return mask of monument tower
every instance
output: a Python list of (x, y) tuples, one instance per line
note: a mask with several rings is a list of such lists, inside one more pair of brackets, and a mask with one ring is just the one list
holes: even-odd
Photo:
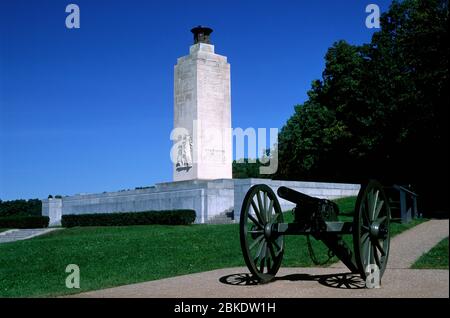
[(230, 66), (226, 57), (215, 53), (210, 40), (210, 35), (213, 30), (206, 27), (198, 26), (191, 30), (194, 36), (194, 44), (190, 46), (190, 54), (179, 58), (174, 69), (174, 130), (171, 137), (174, 142), (172, 150), (173, 170), (173, 181), (203, 179), (207, 180), (216, 179), (232, 179), (232, 142), (231, 117)]

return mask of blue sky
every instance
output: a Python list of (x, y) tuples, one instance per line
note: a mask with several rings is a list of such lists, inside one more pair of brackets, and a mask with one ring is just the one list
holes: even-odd
[[(304, 101), (312, 80), (321, 77), (326, 49), (340, 38), (354, 44), (368, 43), (374, 30), (365, 28), (365, 6), (376, 2), (384, 12), (391, 1), (356, 0), (336, 1), (281, 1), (247, 0), (173, 1), (101, 0), (43, 1), (1, 0), (0, 5), (0, 199), (45, 198), (49, 194), (69, 195), (77, 193), (111, 191), (171, 181), (172, 173), (169, 152), (172, 144), (169, 138), (173, 123), (173, 67), (178, 57), (187, 54), (192, 41), (191, 27), (201, 24), (213, 28), (212, 40), (218, 54), (226, 55), (231, 65), (233, 127), (282, 127), (293, 111), (293, 106)], [(67, 29), (65, 6), (75, 2), (81, 10), (81, 29)]]

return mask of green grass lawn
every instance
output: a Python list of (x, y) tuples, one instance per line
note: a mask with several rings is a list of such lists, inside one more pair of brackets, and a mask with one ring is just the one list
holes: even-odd
[(355, 196), (349, 196), (351, 197), (347, 197), (334, 200), (334, 202), (338, 205), (340, 212), (341, 215), (344, 215), (353, 214), (354, 208), (356, 201), (357, 197)]
[(449, 239), (448, 237), (440, 242), (427, 253), (423, 255), (413, 264), (412, 268), (419, 269), (449, 269)]
[(65, 288), (66, 266), (72, 263), (80, 266), (81, 288), (78, 292), (149, 280), (224, 267), (243, 265), (239, 244), (237, 224), (224, 225), (158, 226), (91, 227), (66, 229), (29, 240), (0, 244), (0, 296), (7, 297), (58, 295), (75, 292)]
[[(71, 228), (54, 232), (28, 240), (0, 244), (0, 297), (54, 296), (103, 288), (222, 268), (238, 266), (245, 266), (239, 243), (239, 224), (234, 224), (216, 225), (165, 226), (156, 225), (148, 226), (102, 227)], [(286, 237), (286, 248), (282, 266), (313, 266), (307, 251), (305, 237)], [(68, 264), (77, 264), (80, 268), (81, 288), (77, 290), (65, 288), (65, 269)], [(314, 248), (319, 259), (325, 259), (328, 251), (323, 244), (312, 239)], [(405, 225), (393, 223), (391, 228), (394, 234), (414, 226), (417, 222)], [(351, 244), (351, 235), (346, 238)], [(293, 217), (287, 213), (287, 218)]]

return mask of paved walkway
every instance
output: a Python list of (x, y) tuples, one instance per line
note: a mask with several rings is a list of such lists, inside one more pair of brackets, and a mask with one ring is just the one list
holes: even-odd
[(14, 229), (3, 232), (0, 232), (0, 243), (14, 242), (15, 241), (28, 239), (41, 235), (45, 234), (58, 229), (59, 228), (45, 228), (41, 229)]
[(421, 256), (431, 249), (443, 239), (449, 236), (449, 220), (432, 220), (421, 224), (408, 231), (405, 232), (397, 236), (392, 240), (391, 251), (395, 251), (389, 255), (388, 268), (408, 268)]
[(233, 297), (237, 298), (242, 297), (272, 298), (281, 297), (322, 297), (348, 297), (352, 298), (361, 297), (449, 297), (449, 270), (421, 270), (409, 269), (410, 265), (421, 255), (426, 252), (442, 239), (449, 235), (449, 220), (433, 220), (422, 224), (399, 235), (392, 240), (389, 263), (389, 267), (384, 274), (381, 289), (365, 289), (363, 281), (356, 275), (350, 274), (340, 263), (328, 268), (281, 268), (274, 282), (263, 285), (255, 285), (251, 279), (246, 268), (229, 268), (141, 283), (73, 295), (72, 297), (187, 297), (200, 298), (215, 297), (222, 298)]
[[(430, 220), (402, 233), (391, 240), (390, 251), (387, 267), (389, 268), (404, 269), (410, 268), (413, 263), (422, 255), (426, 253), (443, 239), (449, 236), (449, 220)], [(339, 262), (331, 266), (333, 268), (346, 268), (346, 266), (340, 262)]]
[(311, 297), (324, 298), (335, 297), (339, 298), (378, 297), (417, 297), (421, 298), (430, 297), (449, 297), (449, 270), (429, 270), (393, 269), (385, 271), (380, 289), (364, 289), (364, 282), (357, 275), (348, 275), (348, 271), (341, 271), (331, 268), (282, 268), (278, 273), (274, 282), (263, 285), (252, 285), (247, 267), (223, 269), (147, 282), (73, 295), (73, 297), (115, 298), (113, 297), (158, 298), (164, 297), (173, 298), (254, 298), (291, 298), (298, 298)]

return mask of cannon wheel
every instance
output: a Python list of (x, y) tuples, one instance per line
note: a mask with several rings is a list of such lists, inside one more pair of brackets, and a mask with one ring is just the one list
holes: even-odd
[(271, 233), (271, 228), (272, 224), (284, 222), (280, 205), (276, 196), (270, 187), (263, 184), (252, 186), (247, 193), (244, 199), (241, 211), (240, 220), (240, 239), (241, 247), (246, 265), (250, 271), (260, 282), (265, 283), (273, 279), (277, 272), (281, 264), (284, 251), (284, 236), (274, 237)]
[(367, 185), (363, 186), (358, 195), (355, 210), (353, 239), (356, 263), (359, 271), (363, 279), (366, 279), (367, 275), (373, 271), (374, 264), (376, 264), (379, 270), (380, 280), (386, 268), (389, 253), (390, 239), (390, 220), (391, 216), (388, 201), (381, 184), (375, 181), (370, 181)]

